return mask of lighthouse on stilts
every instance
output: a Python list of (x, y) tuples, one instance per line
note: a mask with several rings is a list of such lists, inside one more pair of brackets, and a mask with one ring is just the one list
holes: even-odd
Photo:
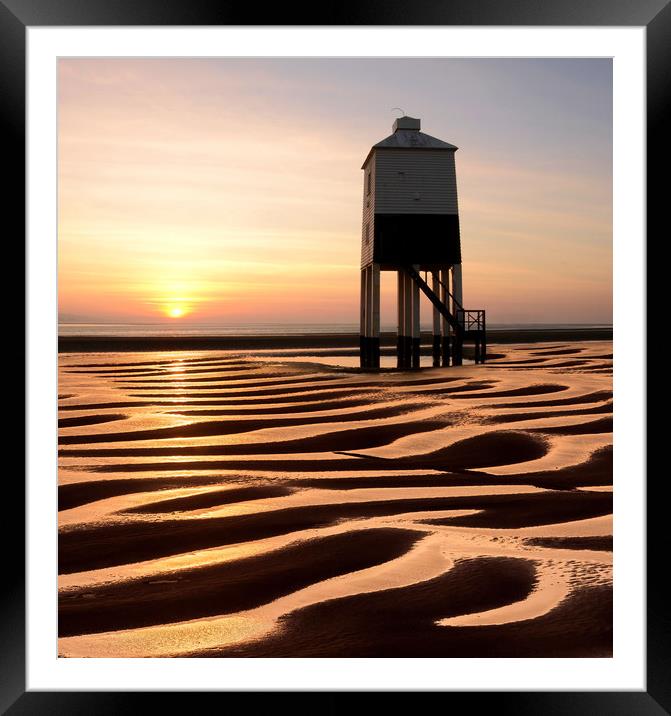
[(462, 266), (456, 184), (455, 153), (458, 147), (420, 132), (420, 119), (404, 116), (394, 122), (392, 135), (372, 147), (363, 165), (364, 181), (361, 269), (361, 309), (360, 346), (361, 368), (375, 369), (380, 367), (380, 271), (397, 271), (398, 309), (397, 368), (420, 368), (420, 294), (424, 294), (433, 305), (432, 350), (434, 366), (462, 365), (464, 342), (473, 341), (476, 363), (484, 362), (486, 354), (485, 310), (467, 310), (463, 309)]

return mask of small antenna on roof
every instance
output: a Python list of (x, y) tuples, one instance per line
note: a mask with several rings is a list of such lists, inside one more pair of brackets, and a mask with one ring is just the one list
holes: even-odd
[(405, 116), (405, 114), (404, 110), (398, 107), (395, 107), (390, 110), (392, 111), (397, 111), (401, 113), (400, 117)]

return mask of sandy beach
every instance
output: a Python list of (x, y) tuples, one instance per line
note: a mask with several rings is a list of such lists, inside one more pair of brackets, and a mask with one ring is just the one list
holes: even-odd
[(612, 655), (612, 347), (609, 333), (491, 335), (487, 364), (405, 371), (359, 372), (351, 336), (286, 337), (283, 341), (214, 339), (219, 344), (181, 343), (177, 351), (169, 339), (61, 338), (59, 366), (59, 651), (62, 657), (602, 657)]

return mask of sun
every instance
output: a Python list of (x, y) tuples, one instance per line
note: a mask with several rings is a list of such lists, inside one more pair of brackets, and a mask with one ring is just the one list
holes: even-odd
[(168, 306), (165, 310), (168, 317), (176, 319), (181, 318), (187, 314), (187, 310), (184, 306), (176, 305)]
[(186, 293), (167, 291), (153, 302), (156, 308), (165, 318), (174, 320), (183, 318), (192, 314), (198, 299)]

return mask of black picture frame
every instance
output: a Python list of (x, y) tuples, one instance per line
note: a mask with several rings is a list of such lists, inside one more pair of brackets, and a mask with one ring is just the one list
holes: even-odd
[[(325, 3), (309, 8), (276, 3), (267, 8), (219, 0), (0, 0), (0, 97), (6, 182), (4, 192), (5, 219), (14, 218), (6, 236), (25, 235), (25, 186), (26, 28), (42, 26), (223, 25), (356, 25), (645, 26), (647, 54), (647, 226), (661, 226), (661, 214), (669, 181), (653, 181), (668, 165), (670, 140), (665, 110), (671, 103), (671, 0), (415, 0), (411, 3), (391, 0)], [(647, 482), (647, 692), (454, 692), (442, 695), (442, 708), (465, 708), (505, 714), (577, 714), (642, 715), (671, 714), (671, 610), (663, 586), (668, 540), (663, 530), (664, 479)], [(24, 714), (130, 714), (164, 707), (192, 710), (205, 708), (203, 698), (217, 699), (213, 707), (232, 706), (233, 694), (170, 692), (86, 692), (53, 692), (26, 691), (25, 672), (25, 563), (11, 568), (8, 562), (4, 569), (0, 622), (0, 710), (13, 716)], [(380, 709), (379, 694), (311, 693), (300, 699), (300, 710), (323, 714), (340, 713), (353, 707)], [(289, 695), (256, 693), (244, 695), (246, 707), (259, 708), (283, 708)], [(14, 475), (6, 474), (5, 491), (15, 515), (25, 503), (24, 488)], [(20, 555), (24, 531), (5, 522), (4, 544)], [(393, 704), (397, 709), (417, 708), (416, 694), (395, 694)], [(14, 265), (21, 266), (21, 253)]]

